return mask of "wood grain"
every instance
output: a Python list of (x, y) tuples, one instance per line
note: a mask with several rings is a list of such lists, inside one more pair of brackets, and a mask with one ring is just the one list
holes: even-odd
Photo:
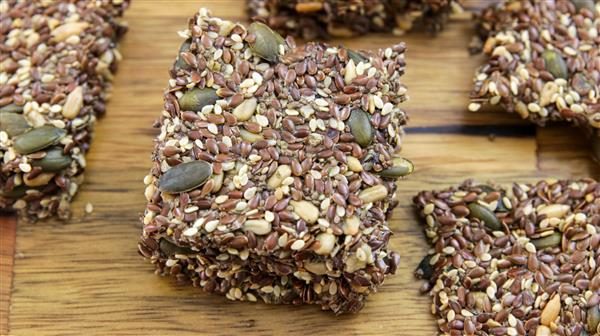
[[(131, 26), (121, 48), (124, 59), (120, 66), (107, 116), (98, 124), (96, 137), (88, 158), (86, 181), (74, 203), (74, 218), (66, 223), (51, 220), (35, 224), (19, 223), (10, 318), (10, 335), (181, 335), (283, 334), (329, 334), (333, 332), (346, 335), (433, 335), (436, 323), (429, 313), (429, 298), (418, 294), (418, 284), (411, 272), (427, 249), (410, 200), (418, 190), (439, 188), (471, 178), (509, 183), (513, 181), (533, 181), (542, 177), (600, 177), (598, 166), (589, 157), (585, 142), (577, 131), (563, 124), (540, 130), (512, 115), (495, 111), (474, 114), (465, 110), (472, 74), (483, 58), (469, 56), (466, 49), (471, 33), (471, 21), (466, 14), (452, 19), (446, 31), (435, 37), (417, 33), (400, 38), (387, 35), (379, 35), (335, 41), (355, 48), (374, 49), (404, 40), (408, 45), (408, 69), (405, 78), (412, 99), (405, 105), (411, 118), (402, 153), (416, 164), (417, 170), (408, 180), (400, 182), (400, 204), (391, 221), (395, 233), (390, 245), (401, 253), (403, 260), (397, 275), (389, 278), (379, 294), (370, 297), (365, 309), (358, 315), (336, 317), (313, 306), (292, 307), (230, 302), (222, 297), (206, 294), (193, 288), (176, 286), (172, 280), (154, 275), (152, 267), (137, 254), (136, 242), (141, 231), (139, 216), (144, 206), (142, 178), (148, 171), (155, 130), (150, 127), (162, 108), (162, 92), (168, 79), (167, 71), (181, 42), (175, 31), (185, 28), (187, 19), (201, 5), (212, 9), (215, 15), (235, 20), (244, 20), (243, 1), (163, 1), (135, 0), (126, 17)], [(88, 201), (95, 209), (91, 215), (85, 215), (83, 209)], [(6, 292), (3, 286), (1, 312), (5, 313)], [(2, 265), (11, 263), (3, 250)], [(474, 1), (471, 6), (481, 5), (482, 1)]]
[(4, 335), (8, 334), (8, 326), (10, 302), (12, 286), (13, 270), (15, 246), (16, 230), (16, 219), (14, 218), (0, 215), (0, 335)]

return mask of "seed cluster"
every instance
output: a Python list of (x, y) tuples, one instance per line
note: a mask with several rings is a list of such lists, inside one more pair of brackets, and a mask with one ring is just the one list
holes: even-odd
[(447, 19), (450, 12), (462, 10), (460, 6), (461, 0), (410, 0), (406, 1), (384, 0), (368, 0), (348, 1), (326, 0), (307, 1), (299, 0), (290, 1), (278, 0), (248, 0), (247, 9), (250, 17), (262, 20), (278, 31), (307, 39), (337, 37), (347, 37), (370, 32), (392, 32), (398, 36), (411, 29), (415, 24), (419, 24), (434, 32), (440, 31)]
[(600, 123), (600, 1), (581, 0), (529, 1), (509, 1), (487, 8), (478, 18), (479, 33), (484, 40), (483, 51), (489, 58), (486, 64), (478, 70), (474, 80), (474, 89), (471, 96), (472, 102), (469, 106), (470, 111), (478, 111), (483, 104), (501, 105), (510, 112), (517, 112), (522, 118), (530, 120), (542, 126), (548, 121), (569, 121), (581, 127), (598, 143)]
[(292, 38), (284, 39), (264, 24), (256, 22), (249, 27), (212, 17), (206, 9), (201, 9), (190, 21), (189, 29), (179, 33), (186, 40), (172, 69), (163, 112), (159, 121), (160, 135), (156, 138), (152, 169), (145, 179), (147, 204), (143, 218), (143, 232), (139, 245), (140, 253), (155, 263), (159, 274), (173, 274), (180, 282), (190, 282), (208, 292), (220, 293), (230, 299), (289, 304), (314, 303), (338, 313), (359, 311), (369, 293), (375, 291), (386, 275), (396, 272), (399, 256), (386, 248), (391, 232), (385, 221), (395, 206), (396, 179), (410, 174), (414, 170), (410, 161), (393, 155), (401, 146), (402, 127), (408, 118), (398, 105), (406, 99), (406, 88), (399, 82), (405, 66), (403, 43), (374, 53), (312, 43), (297, 47)]
[(534, 184), (514, 184), (511, 190), (494, 185), (477, 185), (470, 180), (457, 187), (437, 192), (421, 192), (413, 199), (425, 221), (425, 233), (433, 248), (417, 268), (416, 275), (429, 281), (422, 288), (433, 297), (432, 313), (437, 316), (440, 335), (535, 335), (539, 336), (560, 335), (598, 336), (600, 326), (600, 184), (590, 179), (570, 181), (545, 180)]
[(69, 216), (69, 203), (82, 181), (85, 164), (84, 154), (88, 149), (96, 118), (105, 112), (106, 92), (120, 56), (116, 48), (116, 40), (126, 32), (126, 27), (115, 20), (127, 8), (128, 2), (121, 0), (55, 2), (51, 1), (23, 1), (7, 0), (0, 3), (0, 209), (16, 210), (22, 216), (33, 220), (57, 214), (63, 219)]

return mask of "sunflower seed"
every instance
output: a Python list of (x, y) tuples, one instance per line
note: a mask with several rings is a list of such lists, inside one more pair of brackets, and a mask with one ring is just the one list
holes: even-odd
[(548, 326), (556, 320), (559, 315), (561, 308), (561, 300), (559, 294), (555, 294), (547, 303), (542, 312), (540, 318), (540, 323), (543, 325)]
[(358, 197), (365, 203), (373, 203), (379, 201), (383, 199), (387, 196), (388, 192), (386, 187), (382, 185), (378, 185), (366, 189), (360, 192), (359, 196)]
[(39, 187), (47, 185), (55, 176), (55, 174), (53, 173), (40, 173), (31, 178), (29, 174), (25, 174), (23, 178), (24, 183), (29, 187)]
[(255, 220), (246, 220), (244, 224), (244, 230), (253, 232), (254, 234), (259, 235), (265, 235), (270, 233), (271, 231), (271, 223), (265, 220), (259, 219)]
[(316, 241), (320, 242), (319, 243), (319, 248), (314, 252), (320, 255), (326, 255), (330, 254), (333, 250), (335, 246), (335, 241), (336, 239), (334, 235), (330, 233), (321, 233), (315, 237)]
[(66, 40), (70, 37), (74, 35), (78, 35), (82, 33), (90, 24), (86, 22), (69, 22), (61, 25), (52, 30), (51, 34), (56, 42), (61, 42)]
[(316, 223), (319, 217), (319, 209), (311, 203), (306, 201), (291, 201), (290, 203), (293, 207), (293, 211), (301, 218), (307, 222), (307, 223), (312, 224)]
[(74, 90), (70, 92), (62, 109), (62, 115), (67, 119), (74, 119), (78, 115), (80, 111), (83, 106), (83, 87), (77, 86)]
[(257, 99), (253, 97), (244, 101), (233, 110), (233, 115), (240, 121), (246, 121), (250, 119), (254, 114), (256, 110), (257, 104)]

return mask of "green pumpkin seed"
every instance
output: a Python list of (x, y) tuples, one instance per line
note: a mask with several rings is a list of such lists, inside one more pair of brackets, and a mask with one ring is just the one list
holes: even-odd
[(374, 136), (374, 132), (372, 127), (370, 121), (369, 115), (361, 109), (353, 109), (348, 120), (348, 124), (350, 128), (351, 133), (354, 137), (357, 143), (363, 147), (367, 147), (372, 141)]
[(8, 112), (6, 113), (0, 113), (0, 131), (4, 131), (11, 137), (13, 137), (22, 134), (32, 127), (29, 124), (22, 114)]
[(70, 165), (72, 160), (70, 156), (65, 155), (62, 148), (57, 147), (48, 150), (45, 157), (41, 159), (33, 160), (32, 162), (32, 166), (42, 168), (42, 171), (47, 172), (55, 172), (60, 171), (64, 169)]
[(348, 56), (353, 60), (355, 64), (359, 64), (360, 62), (367, 63), (368, 63), (369, 60), (358, 52), (350, 49), (346, 49)]
[(0, 107), (0, 113), (22, 113), (23, 111), (23, 106), (20, 106), (13, 103)]
[(14, 150), (21, 154), (29, 154), (43, 149), (58, 143), (60, 139), (66, 135), (66, 131), (63, 129), (48, 125), (38, 128), (32, 129), (27, 132), (22, 134), (15, 138), (14, 143)]
[(539, 250), (544, 250), (542, 249), (548, 248), (557, 247), (561, 245), (562, 239), (562, 234), (559, 232), (554, 232), (553, 234), (540, 238), (531, 240), (531, 243)]
[(11, 191), (4, 191), (0, 190), (0, 196), (11, 199), (15, 199), (20, 198), (25, 195), (27, 190), (30, 189), (29, 187), (24, 185), (14, 187)]
[(190, 68), (190, 67), (181, 56), (181, 53), (186, 52), (190, 49), (191, 44), (192, 40), (191, 39), (187, 39), (181, 46), (179, 50), (178, 56), (176, 62), (176, 67), (183, 69), (187, 69)]
[(255, 41), (249, 45), (253, 52), (260, 57), (270, 62), (276, 62), (279, 58), (279, 46), (285, 43), (283, 37), (264, 24), (259, 22), (254, 22), (248, 27), (248, 32), (256, 36)]
[(180, 164), (170, 169), (159, 178), (158, 185), (159, 190), (169, 193), (179, 193), (189, 191), (202, 185), (212, 176), (212, 165), (206, 161), (198, 160)]
[(498, 231), (502, 229), (502, 225), (500, 221), (490, 209), (480, 204), (476, 203), (469, 203), (468, 207), (470, 211), (469, 218), (476, 218), (483, 222), (487, 228), (493, 231)]
[(587, 321), (588, 329), (592, 332), (597, 332), (600, 325), (600, 308), (598, 304), (597, 304), (589, 308), (588, 307), (587, 316)]
[(422, 259), (417, 268), (415, 271), (415, 276), (420, 279), (430, 280), (433, 275), (434, 270), (430, 262), (432, 255), (427, 255)]
[(393, 159), (393, 166), (389, 168), (382, 170), (379, 174), (380, 176), (388, 178), (392, 178), (394, 179), (407, 176), (413, 173), (414, 169), (413, 163), (407, 159), (398, 157)]
[(181, 247), (168, 240), (165, 238), (160, 238), (159, 243), (159, 247), (162, 252), (166, 255), (170, 257), (176, 254), (180, 254), (184, 255), (189, 254), (195, 254), (196, 252), (191, 249), (187, 247)]
[(546, 70), (550, 72), (555, 78), (560, 78), (567, 79), (568, 75), (568, 70), (567, 65), (564, 58), (559, 53), (554, 50), (547, 50), (543, 52), (542, 57), (545, 63)]
[(582, 10), (584, 8), (588, 9), (590, 12), (594, 13), (595, 11), (595, 5), (594, 0), (572, 0), (572, 1), (576, 8), (577, 13), (578, 12)]
[(199, 112), (204, 106), (209, 105), (213, 105), (219, 98), (216, 93), (216, 90), (209, 88), (199, 89), (201, 88), (195, 88), (188, 91), (183, 94), (183, 95), (179, 100), (180, 109), (184, 111), (194, 111)]

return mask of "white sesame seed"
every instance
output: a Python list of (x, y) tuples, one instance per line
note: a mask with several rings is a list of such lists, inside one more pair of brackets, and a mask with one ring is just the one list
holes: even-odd
[(262, 115), (256, 115), (256, 121), (260, 126), (265, 127), (269, 126), (269, 121), (267, 117)]
[(21, 163), (18, 165), (20, 170), (25, 173), (27, 173), (31, 171), (31, 166), (27, 163)]
[(205, 231), (209, 232), (209, 233), (214, 231), (219, 223), (219, 221), (217, 220), (214, 220), (207, 222), (204, 226)]
[(85, 211), (86, 213), (90, 214), (92, 213), (94, 209), (93, 205), (89, 202), (87, 202), (85, 206)]
[(476, 112), (481, 108), (481, 104), (477, 103), (470, 103), (468, 106), (468, 110), (472, 112)]
[(192, 227), (183, 231), (183, 235), (186, 236), (193, 236), (197, 234), (198, 233), (198, 229), (194, 227)]
[(305, 241), (303, 240), (297, 240), (291, 245), (291, 249), (296, 251), (302, 249), (305, 245)]
[(207, 128), (209, 131), (210, 132), (216, 135), (219, 132), (218, 129), (217, 125), (210, 123), (208, 125), (207, 123)]

